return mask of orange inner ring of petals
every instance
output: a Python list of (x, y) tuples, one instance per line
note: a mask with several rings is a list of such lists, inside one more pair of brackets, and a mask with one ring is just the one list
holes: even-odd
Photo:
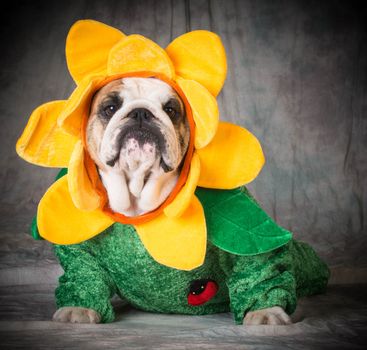
[(184, 185), (187, 179), (194, 150), (195, 126), (190, 105), (182, 90), (177, 83), (166, 77), (165, 75), (152, 72), (135, 72), (133, 73), (127, 73), (111, 76), (98, 83), (90, 97), (90, 101), (96, 92), (108, 83), (114, 80), (129, 77), (157, 78), (165, 82), (171, 86), (179, 96), (184, 104), (185, 108), (186, 116), (188, 120), (190, 132), (190, 139), (183, 166), (177, 182), (174, 188), (164, 202), (156, 209), (147, 213), (137, 216), (131, 217), (112, 211), (108, 204), (108, 198), (106, 190), (99, 176), (96, 165), (90, 156), (87, 150), (86, 135), (86, 128), (89, 116), (89, 110), (84, 113), (82, 121), (82, 128), (81, 132), (82, 140), (85, 152), (84, 164), (92, 184), (102, 201), (102, 210), (115, 221), (125, 224), (141, 224), (151, 220), (159, 215), (167, 205), (171, 203)]

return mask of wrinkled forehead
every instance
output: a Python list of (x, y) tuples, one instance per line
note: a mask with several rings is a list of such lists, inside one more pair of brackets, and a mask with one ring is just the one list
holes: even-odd
[(155, 78), (139, 78), (129, 77), (115, 80), (107, 84), (96, 93), (93, 99), (93, 105), (101, 103), (105, 97), (113, 93), (118, 93), (125, 103), (138, 99), (144, 99), (153, 101), (163, 103), (172, 98), (180, 100), (179, 97), (172, 87), (167, 83)]

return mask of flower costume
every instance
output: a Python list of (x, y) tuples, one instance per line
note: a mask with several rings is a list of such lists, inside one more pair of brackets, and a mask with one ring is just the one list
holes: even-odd
[[(25, 129), (17, 144), (17, 153), (29, 162), (42, 166), (67, 168), (67, 174), (59, 178), (47, 191), (39, 203), (37, 215), (37, 229), (42, 237), (56, 244), (56, 252), (65, 268), (70, 256), (78, 255), (80, 269), (104, 292), (82, 301), (70, 288), (70, 282), (62, 284), (63, 276), (57, 293), (59, 306), (74, 305), (94, 308), (100, 312), (104, 321), (111, 320), (111, 310), (105, 302), (115, 292), (137, 306), (147, 310), (166, 312), (203, 313), (225, 311), (228, 305), (228, 294), (221, 287), (229, 273), (204, 281), (211, 297), (203, 302), (191, 294), (189, 305), (202, 305), (190, 312), (183, 307), (174, 310), (169, 306), (160, 308), (162, 297), (156, 298), (160, 303), (153, 307), (149, 300), (140, 301), (123, 286), (116, 282), (121, 276), (114, 278), (94, 269), (89, 255), (92, 249), (94, 258), (100, 256), (102, 264), (110, 265), (119, 258), (107, 259), (109, 253), (105, 251), (102, 257), (96, 250), (96, 245), (101, 244), (97, 250), (104, 250), (107, 241), (118, 240), (118, 246), (132, 259), (130, 247), (124, 246), (121, 236), (127, 238), (136, 248), (135, 252), (150, 270), (164, 269), (157, 274), (178, 274), (174, 280), (192, 279), (190, 274), (205, 268), (205, 260), (213, 260), (212, 255), (223, 254), (222, 259), (237, 260), (223, 256), (251, 257), (281, 249), (291, 249), (296, 243), (291, 240), (291, 233), (281, 228), (265, 214), (246, 190), (237, 188), (252, 181), (259, 173), (264, 163), (264, 157), (259, 141), (248, 130), (232, 124), (220, 122), (216, 97), (222, 88), (226, 75), (226, 57), (222, 43), (216, 34), (206, 31), (194, 31), (178, 37), (164, 49), (145, 37), (136, 34), (127, 36), (116, 29), (92, 20), (75, 22), (69, 33), (66, 43), (66, 55), (69, 70), (77, 85), (68, 100), (50, 102), (42, 105), (33, 112)], [(110, 81), (125, 77), (152, 77), (163, 80), (173, 88), (183, 101), (190, 128), (190, 143), (177, 184), (164, 203), (155, 210), (137, 217), (127, 217), (111, 210), (95, 164), (89, 155), (85, 138), (85, 129), (89, 114), (89, 107), (94, 94)], [(313, 262), (312, 269), (318, 264), (323, 271), (315, 290), (323, 289), (327, 272), (307, 246), (304, 250)], [(134, 273), (123, 277), (124, 283), (130, 280)], [(237, 314), (242, 316), (245, 310), (241, 305)], [(219, 307), (211, 307), (207, 300), (212, 300)], [(294, 303), (287, 299), (288, 309), (292, 309)], [(146, 283), (141, 288), (151, 288)], [(100, 298), (102, 305), (95, 305)], [(218, 275), (213, 271), (208, 275)], [(215, 298), (222, 298), (219, 303)]]

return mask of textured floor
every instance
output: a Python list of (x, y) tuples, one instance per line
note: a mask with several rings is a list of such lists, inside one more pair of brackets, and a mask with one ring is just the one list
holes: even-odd
[(63, 324), (49, 321), (55, 309), (53, 297), (54, 285), (30, 285), (26, 286), (5, 286), (0, 288), (0, 349), (183, 349), (334, 349), (365, 349), (367, 345), (367, 285), (350, 286), (330, 286), (326, 294), (301, 299), (298, 308), (292, 317), (295, 324), (288, 326), (235, 326), (230, 313), (204, 316), (165, 315), (141, 312), (122, 305), (116, 300), (115, 307), (117, 314), (117, 320), (110, 324), (93, 325)]

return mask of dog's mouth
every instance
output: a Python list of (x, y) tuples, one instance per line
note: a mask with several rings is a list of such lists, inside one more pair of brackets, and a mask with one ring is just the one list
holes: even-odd
[(120, 148), (122, 148), (126, 147), (130, 140), (136, 140), (137, 144), (141, 148), (146, 144), (156, 145), (155, 146), (159, 149), (163, 148), (162, 147), (162, 142), (159, 142), (159, 140), (158, 136), (153, 133), (152, 131), (145, 128), (129, 128), (126, 132), (122, 133), (121, 138), (120, 144)]
[(165, 138), (158, 128), (153, 126), (130, 125), (122, 129), (118, 138), (118, 143), (116, 149), (116, 153), (114, 157), (106, 162), (109, 166), (114, 166), (116, 162), (120, 162), (124, 164), (124, 168), (128, 168), (130, 170), (134, 170), (142, 164), (149, 164), (159, 159), (159, 164), (166, 173), (173, 170), (166, 162), (164, 158), (164, 155), (166, 151), (166, 142)]

